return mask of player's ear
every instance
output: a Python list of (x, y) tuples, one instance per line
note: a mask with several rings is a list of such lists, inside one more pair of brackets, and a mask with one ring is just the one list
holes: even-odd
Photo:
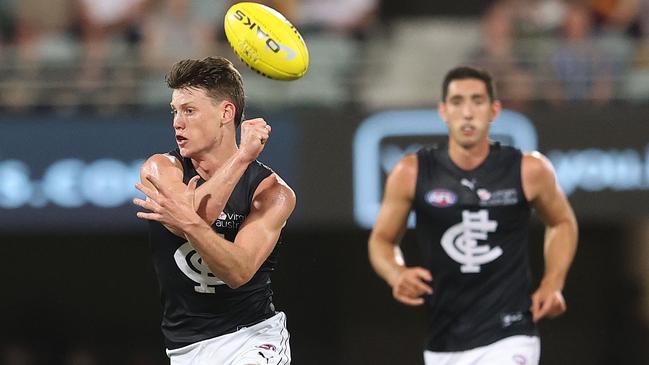
[(500, 101), (498, 100), (496, 100), (491, 103), (492, 118), (491, 119), (492, 122), (497, 118), (500, 113), (502, 109), (502, 105)]
[(442, 102), (438, 102), (438, 106), (437, 110), (438, 114), (442, 120), (442, 121), (446, 122), (446, 112), (447, 112), (445, 103)]
[(231, 102), (225, 99), (222, 103), (222, 107), (220, 111), (221, 112), (222, 124), (233, 123), (236, 115), (236, 106)]

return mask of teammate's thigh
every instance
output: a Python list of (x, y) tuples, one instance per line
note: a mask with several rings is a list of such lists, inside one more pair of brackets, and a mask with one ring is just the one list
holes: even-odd
[(466, 351), (456, 352), (438, 352), (424, 351), (424, 359), (426, 365), (538, 365), (540, 356), (540, 341), (538, 337), (532, 336), (513, 336), (501, 340), (489, 345)]

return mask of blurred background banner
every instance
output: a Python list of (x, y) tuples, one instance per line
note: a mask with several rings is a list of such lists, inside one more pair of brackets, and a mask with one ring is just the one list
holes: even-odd
[[(147, 228), (135, 216), (136, 209), (130, 202), (138, 193), (133, 186), (139, 179), (139, 169), (144, 159), (155, 152), (165, 152), (175, 148), (169, 116), (161, 111), (115, 117), (45, 117), (41, 115), (15, 117), (2, 123), (4, 132), (0, 135), (0, 215), (2, 232), (18, 232), (30, 222), (38, 222), (29, 232), (138, 232)], [(361, 109), (348, 107), (345, 113), (315, 108), (308, 110), (249, 112), (250, 115), (262, 115), (274, 126), (273, 138), (259, 159), (269, 164), (295, 188), (311, 205), (326, 208), (304, 210), (301, 205), (290, 220), (293, 228), (317, 227), (324, 228), (331, 224), (348, 229), (357, 225), (370, 229), (381, 201), (384, 179), (400, 157), (423, 146), (446, 140), (446, 127), (434, 109), (388, 110), (365, 116)], [(637, 105), (597, 109), (581, 106), (568, 106), (553, 109), (537, 108), (526, 110), (527, 115), (506, 109), (492, 126), (493, 139), (528, 151), (538, 150), (547, 155), (555, 167), (559, 183), (567, 194), (581, 220), (602, 219), (624, 220), (649, 214), (649, 207), (643, 203), (649, 199), (649, 131), (649, 107)], [(332, 199), (339, 201), (334, 205), (328, 204)], [(304, 159), (307, 153), (314, 159)]]
[[(569, 311), (559, 319), (541, 322), (542, 365), (647, 365), (649, 356), (649, 0), (458, 0), (449, 2), (378, 0), (260, 0), (281, 12), (299, 29), (309, 47), (311, 64), (306, 76), (294, 82), (278, 82), (258, 76), (237, 60), (223, 36), (223, 16), (233, 1), (183, 0), (51, 0), (0, 0), (0, 288), (0, 364), (15, 365), (139, 365), (168, 364), (162, 344), (158, 290), (147, 241), (146, 224), (135, 217), (134, 197), (139, 165), (151, 154), (175, 148), (169, 112), (170, 92), (163, 81), (166, 71), (179, 59), (221, 55), (233, 60), (246, 82), (247, 118), (264, 117), (274, 129), (260, 160), (275, 169), (297, 192), (297, 208), (285, 229), (279, 267), (273, 278), (277, 308), (287, 313), (294, 364), (423, 364), (421, 353), (426, 329), (424, 311), (396, 304), (387, 285), (374, 274), (367, 259), (367, 240), (388, 171), (403, 154), (444, 139), (445, 127), (435, 112), (445, 72), (456, 65), (469, 64), (486, 68), (495, 76), (498, 96), (507, 110), (493, 125), (494, 139), (544, 153), (551, 161), (580, 222), (580, 246), (564, 292)], [(536, 283), (543, 271), (543, 227), (535, 216), (530, 234), (530, 258)], [(419, 257), (411, 230), (404, 237), (403, 248), (407, 263), (417, 265)]]
[[(72, 232), (86, 233), (91, 232), (136, 232), (146, 230), (146, 224), (135, 217), (136, 208), (131, 202), (134, 197), (142, 195), (133, 186), (140, 181), (139, 170), (144, 160), (154, 153), (164, 153), (176, 148), (170, 115), (162, 112), (150, 112), (136, 116), (124, 115), (117, 117), (87, 117), (82, 115), (63, 117), (48, 117), (41, 115), (16, 116), (7, 121), (0, 118), (3, 132), (0, 137), (0, 231), (7, 233), (24, 233), (24, 228), (29, 227), (29, 233)], [(298, 124), (290, 122), (292, 117), (287, 114), (272, 115), (274, 127), (282, 131), (265, 151), (264, 159), (282, 161), (277, 164), (288, 180), (294, 180), (295, 169), (300, 165), (292, 152), (296, 141)]]

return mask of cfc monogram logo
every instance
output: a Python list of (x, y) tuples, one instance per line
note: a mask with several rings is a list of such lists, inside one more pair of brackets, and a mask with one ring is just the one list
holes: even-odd
[(462, 273), (477, 273), (481, 271), (479, 266), (490, 262), (502, 255), (502, 249), (498, 246), (491, 248), (487, 245), (478, 245), (478, 240), (486, 240), (488, 232), (495, 232), (497, 227), (498, 223), (489, 219), (487, 210), (481, 210), (477, 212), (472, 212), (464, 210), (462, 214), (463, 221), (449, 228), (442, 237), (441, 242), (442, 247), (452, 259), (461, 264), (460, 269)]
[(191, 280), (199, 284), (193, 288), (197, 293), (215, 293), (213, 286), (226, 284), (213, 274), (204, 262), (202, 258), (188, 241), (177, 249), (174, 254), (175, 261), (180, 270)]

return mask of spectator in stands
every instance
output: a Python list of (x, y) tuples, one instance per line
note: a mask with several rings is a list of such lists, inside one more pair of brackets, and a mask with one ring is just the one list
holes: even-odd
[(154, 8), (144, 16), (142, 24), (142, 60), (144, 65), (163, 75), (171, 64), (188, 54), (197, 58), (201, 58), (216, 54), (218, 44), (217, 34), (221, 29), (226, 8), (226, 3), (219, 1), (189, 0), (161, 0), (156, 3)]
[[(142, 15), (146, 11), (149, 0), (77, 0), (80, 18), (79, 22), (82, 50), (81, 70), (78, 80), (82, 95), (93, 98), (92, 104), (102, 103), (113, 104), (126, 103), (131, 96), (119, 85), (132, 83), (134, 76), (125, 65), (134, 56), (133, 47), (138, 45), (140, 34), (139, 25)], [(113, 65), (117, 65), (116, 69), (111, 69), (111, 59)]]
[(645, 0), (590, 0), (588, 4), (593, 17), (593, 26), (599, 32), (604, 32), (625, 33), (633, 36), (637, 33), (637, 15), (640, 8)]
[(296, 22), (304, 32), (319, 31), (339, 32), (348, 34), (361, 39), (365, 38), (377, 23), (379, 2), (378, 0), (330, 0), (326, 1), (318, 0), (299, 0), (297, 3), (297, 13)]
[(45, 67), (62, 62), (68, 62), (74, 59), (73, 51), (74, 43), (69, 34), (73, 20), (72, 9), (72, 0), (52, 0), (45, 8), (40, 0), (22, 0), (16, 1), (2, 2), (0, 12), (5, 13), (0, 18), (0, 22), (7, 21), (11, 24), (2, 24), (4, 32), (13, 37), (6, 42), (15, 46), (15, 52), (8, 53), (3, 61), (3, 65), (7, 71), (2, 77), (8, 90), (0, 95), (2, 104), (6, 104), (13, 110), (21, 110), (38, 104), (42, 98), (49, 91), (33, 87), (44, 78), (43, 73)]
[(509, 2), (497, 2), (490, 8), (482, 19), (482, 40), (479, 47), (470, 57), (470, 63), (484, 69), (489, 69), (498, 81), (497, 87), (499, 91), (499, 97), (507, 102), (509, 107), (520, 110), (525, 109), (529, 102), (534, 96), (533, 78), (516, 47), (516, 39), (514, 29), (514, 9)]
[(15, 26), (15, 41), (20, 62), (37, 63), (59, 57), (55, 52), (56, 44), (67, 38), (73, 21), (72, 0), (54, 0), (48, 3), (48, 7), (44, 7), (41, 1), (35, 0), (21, 0), (14, 2)]
[(649, 39), (649, 1), (644, 0), (639, 8), (638, 15), (638, 20), (639, 28), (641, 36), (645, 41)]
[(592, 33), (593, 29), (593, 20), (588, 8), (582, 4), (576, 3), (569, 8), (563, 27), (563, 37), (557, 50), (551, 57), (550, 64), (556, 82), (550, 84), (547, 96), (552, 101), (574, 101), (593, 100), (599, 103), (606, 103), (613, 97), (612, 61), (598, 46)]
[[(297, 13), (297, 5), (305, 0), (258, 0), (254, 2), (257, 2), (263, 4), (272, 8), (279, 12), (292, 22), (296, 21)], [(241, 0), (237, 1), (230, 1), (231, 5), (237, 2), (241, 2)]]
[(142, 24), (142, 39), (140, 51), (140, 62), (145, 73), (141, 75), (139, 89), (139, 100), (147, 104), (158, 105), (169, 97), (168, 90), (159, 87), (160, 83), (171, 64), (188, 55), (198, 58), (202, 58), (212, 55), (219, 54), (219, 49), (232, 54), (226, 41), (218, 36), (222, 32), (224, 15), (230, 3), (226, 1), (182, 0), (157, 0), (153, 5), (150, 11), (144, 16)]
[(565, 0), (528, 0), (526, 1), (516, 1), (516, 12), (520, 14), (519, 25), (521, 28), (525, 28), (528, 36), (533, 34), (546, 36), (556, 34), (564, 20), (567, 9), (567, 5)]
[(640, 39), (639, 38), (638, 50), (635, 61), (636, 67), (640, 67), (644, 69), (649, 70), (649, 0), (645, 0), (639, 9), (638, 14), (638, 20)]

